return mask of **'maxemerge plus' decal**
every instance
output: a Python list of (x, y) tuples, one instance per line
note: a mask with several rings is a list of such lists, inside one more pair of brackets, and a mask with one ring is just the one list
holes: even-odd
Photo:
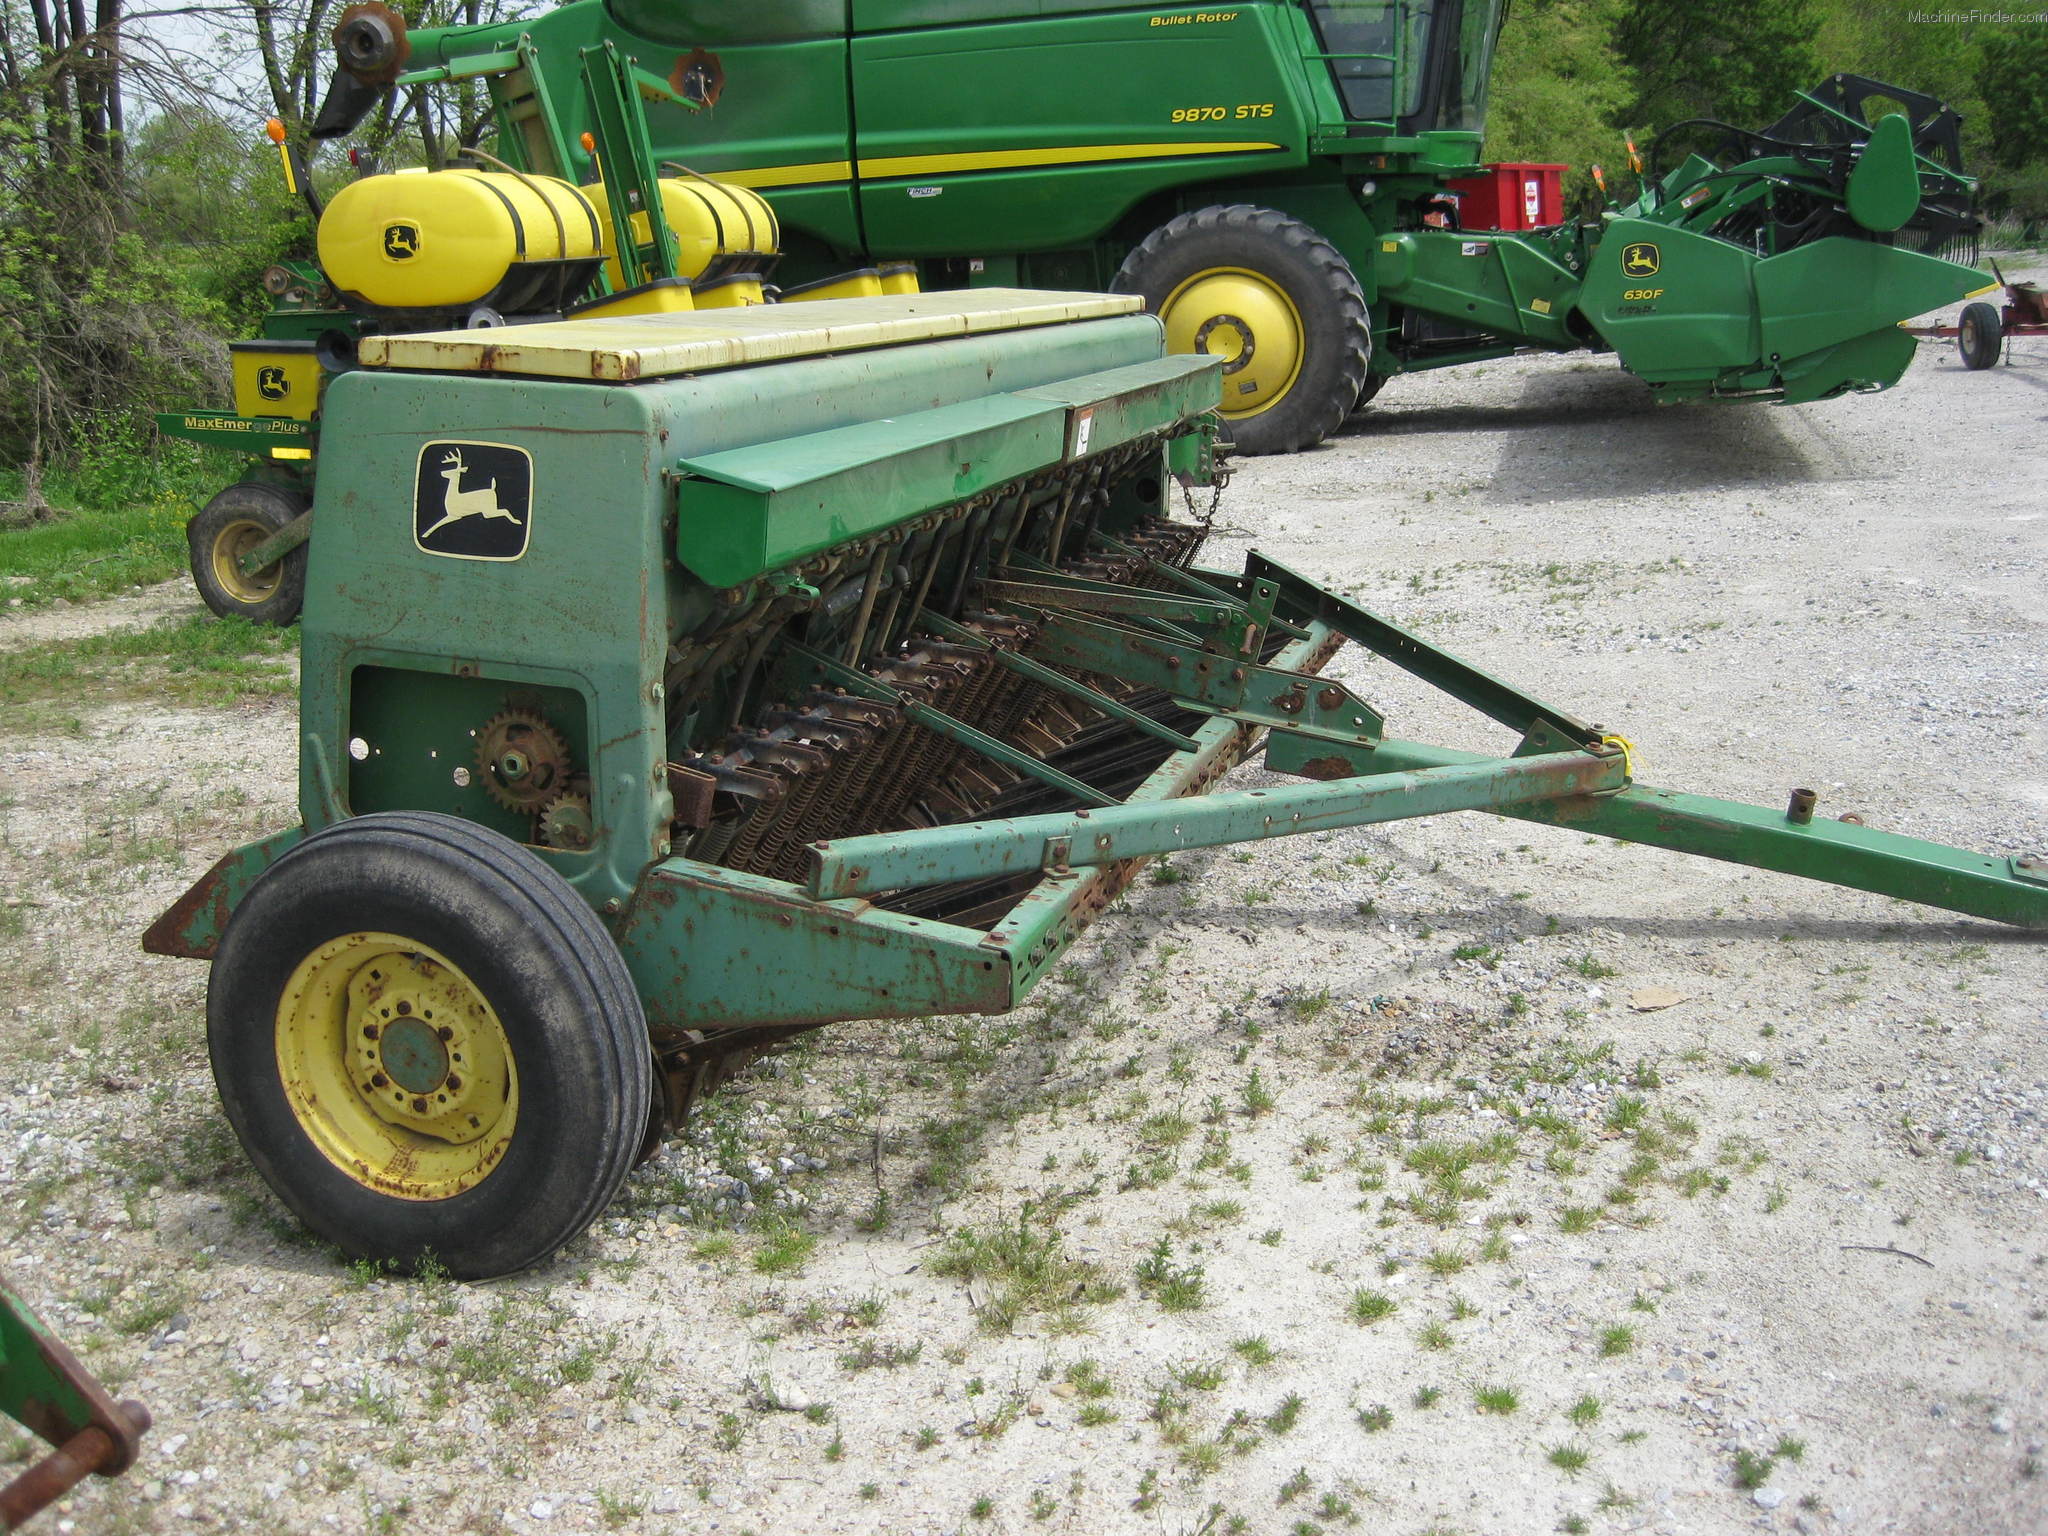
[(414, 536), (417, 547), (429, 554), (472, 560), (509, 561), (521, 559), (528, 547), (533, 499), (531, 455), (521, 448), (493, 443), (436, 441), (423, 446), (418, 460), (414, 509)]

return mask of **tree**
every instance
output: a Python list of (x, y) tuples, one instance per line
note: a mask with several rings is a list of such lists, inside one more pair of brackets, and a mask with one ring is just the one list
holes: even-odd
[(1594, 162), (1617, 168), (1624, 163), (1621, 132), (1615, 125), (1636, 95), (1635, 77), (1612, 43), (1621, 0), (1524, 0), (1512, 7), (1496, 55), (1489, 92), (1485, 152), (1490, 161), (1564, 162), (1568, 165), (1567, 202), (1583, 209), (1598, 200), (1588, 169)]
[(210, 341), (173, 263), (128, 218), (127, 62), (121, 0), (31, 0), (0, 0), (0, 459), (25, 467), (30, 505), (40, 504), (40, 476), (47, 461), (68, 457), (83, 436), (134, 418), (143, 402), (174, 390), (202, 388), (222, 371), (218, 344)]
[(1988, 137), (1992, 154), (2000, 165), (2012, 169), (2048, 160), (2048, 27), (2034, 25), (1988, 31), (1982, 40), (1977, 80), (1988, 120)]
[[(307, 132), (335, 67), (329, 39), (346, 6), (336, 0), (227, 0), (220, 12), (226, 45), (260, 57), (269, 113), (284, 123), (289, 139), (303, 149), (308, 146)], [(492, 129), (487, 93), (481, 83), (473, 80), (390, 93), (351, 139), (367, 158), (380, 161), (408, 136), (416, 139), (420, 156), (429, 167), (443, 166), (458, 149), (478, 146)], [(395, 0), (393, 5), (411, 29), (493, 24), (535, 14), (543, 7), (539, 0)]]
[(1793, 103), (1794, 93), (1813, 84), (1822, 72), (1813, 51), (1815, 17), (1809, 0), (1641, 0), (1620, 10), (1615, 32), (1616, 48), (1637, 76), (1637, 96), (1626, 112), (1630, 123), (1655, 130), (1685, 118), (1709, 117), (1744, 127), (1762, 127), (1779, 118)]
[(12, 133), (29, 135), (29, 142), (13, 141), (17, 151), (28, 150), (62, 168), (86, 167), (103, 186), (118, 175), (123, 152), (125, 114), (120, 63), (120, 0), (95, 0), (90, 15), (83, 0), (26, 0), (26, 9), (11, 0), (0, 10), (0, 83), (4, 83)]

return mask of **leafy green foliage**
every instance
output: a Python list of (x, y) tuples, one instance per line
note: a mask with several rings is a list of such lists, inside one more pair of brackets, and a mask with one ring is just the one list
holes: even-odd
[(2000, 165), (2015, 168), (2040, 160), (2048, 146), (2048, 26), (2030, 25), (1988, 31), (1981, 44), (1976, 81), (1986, 109), (1991, 152)]
[(1595, 162), (1613, 168), (1625, 162), (1622, 139), (1616, 128), (1635, 96), (1634, 80), (1612, 41), (1620, 0), (1532, 0), (1512, 7), (1497, 50), (1491, 80), (1484, 153), (1492, 160), (1567, 164), (1567, 205), (1589, 212), (1596, 195), (1587, 167)]
[(1792, 106), (1795, 93), (1812, 85), (1824, 71), (1811, 46), (1815, 19), (1813, 0), (1637, 0), (1622, 10), (1615, 33), (1616, 49), (1636, 74), (1636, 95), (1628, 111), (1633, 123), (1662, 127), (1687, 117), (1714, 117), (1743, 127), (1763, 127)]

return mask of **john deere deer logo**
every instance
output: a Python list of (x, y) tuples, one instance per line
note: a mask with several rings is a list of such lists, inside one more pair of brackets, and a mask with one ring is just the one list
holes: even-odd
[(421, 235), (417, 225), (407, 222), (392, 222), (385, 227), (382, 241), (383, 251), (387, 258), (394, 260), (410, 260), (419, 254)]
[(416, 546), (429, 554), (481, 560), (516, 560), (526, 552), (529, 534), (532, 474), (531, 459), (525, 450), (502, 444), (431, 442), (422, 449), (416, 474), (414, 528)]
[(258, 369), (256, 382), (258, 394), (265, 400), (276, 401), (286, 398), (290, 392), (290, 385), (284, 369), (278, 366), (263, 366)]
[(1632, 277), (1644, 277), (1655, 275), (1660, 269), (1660, 252), (1657, 244), (1646, 242), (1627, 244), (1622, 251), (1621, 261), (1623, 274)]

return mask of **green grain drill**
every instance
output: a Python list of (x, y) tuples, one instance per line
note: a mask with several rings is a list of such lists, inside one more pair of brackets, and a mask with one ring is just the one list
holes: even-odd
[[(342, 307), (297, 309), (321, 360), (289, 471), (305, 504), (293, 567), (304, 591), (298, 820), (226, 856), (150, 928), (148, 950), (212, 960), (207, 1032), (221, 1101), (252, 1162), (304, 1223), (351, 1255), (490, 1277), (537, 1263), (577, 1236), (736, 1060), (833, 1021), (1013, 1009), (1154, 855), (1455, 810), (1481, 809), (1885, 892), (2005, 922), (2048, 926), (2048, 882), (2038, 860), (1980, 856), (1814, 817), (1804, 791), (1783, 814), (1637, 786), (1625, 741), (1478, 670), (1267, 558), (1210, 570), (1194, 494), (1219, 489), (1215, 447), (1243, 354), (1173, 348), (1174, 316), (1147, 314), (1139, 296), (994, 287), (875, 296), (880, 273), (852, 273), (835, 301), (725, 304), (773, 239), (724, 230), (692, 271), (679, 236), (695, 176), (658, 177), (647, 136), (665, 108), (750, 120), (729, 91), (734, 63), (685, 53), (664, 81), (603, 40), (581, 45), (573, 87), (523, 33), (406, 36), (396, 14), (372, 4), (345, 16), (329, 127), (386, 88), (467, 74), (492, 82), (503, 150), (524, 144), (525, 170), (365, 178), (322, 216), (323, 280)], [(1497, 756), (1393, 739), (1370, 702), (1320, 671), (1346, 641), (1425, 680), (1501, 728)], [(577, 193), (573, 101), (590, 111), (604, 197)], [(1291, 787), (1218, 793), (1217, 780), (1258, 750)], [(526, 211), (480, 256), (492, 201)], [(843, 90), (846, 38), (833, 32), (814, 50)], [(1221, 14), (1271, 27), (1307, 14), (1268, 6)], [(817, 84), (794, 71), (784, 101)]]
[[(227, 855), (149, 930), (149, 951), (211, 959), (207, 1033), (223, 1106), (253, 1163), (306, 1225), (351, 1255), (488, 1277), (536, 1263), (576, 1236), (740, 1056), (830, 1021), (1000, 1012), (1018, 1005), (1153, 855), (1470, 808), (1766, 867), (2013, 923), (2048, 926), (2048, 871), (2036, 860), (1962, 852), (1814, 816), (1810, 794), (1777, 813), (1634, 784), (1626, 744), (1262, 556), (1227, 571), (1200, 563), (1206, 521), (1174, 513), (1182, 492), (1209, 484), (1223, 359), (1167, 352), (1165, 328), (1131, 296), (984, 290), (370, 337), (326, 392), (306, 579), (297, 821)], [(1319, 672), (1346, 641), (1432, 684), (1499, 727), (1493, 756), (1396, 739), (1360, 692)], [(1259, 749), (1288, 786), (1221, 792), (1216, 781)]]

